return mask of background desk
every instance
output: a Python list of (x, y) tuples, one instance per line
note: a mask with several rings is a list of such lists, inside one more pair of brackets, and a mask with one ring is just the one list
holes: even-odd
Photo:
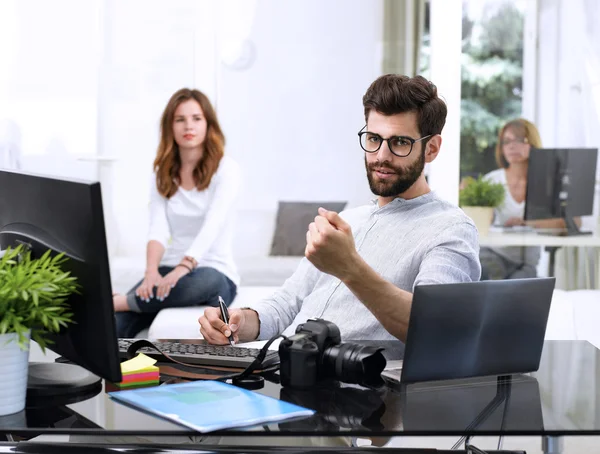
[[(516, 246), (520, 247), (535, 246), (544, 247), (549, 253), (548, 276), (552, 278), (555, 274), (555, 255), (557, 250), (562, 247), (585, 247), (594, 249), (594, 257), (598, 278), (598, 282), (600, 282), (600, 272), (598, 265), (600, 262), (600, 236), (596, 235), (566, 236), (559, 236), (545, 235), (532, 232), (522, 233), (508, 233), (491, 231), (486, 235), (479, 235), (480, 246), (495, 247), (505, 247)], [(587, 279), (589, 283), (590, 270), (589, 261), (586, 260), (586, 267)]]

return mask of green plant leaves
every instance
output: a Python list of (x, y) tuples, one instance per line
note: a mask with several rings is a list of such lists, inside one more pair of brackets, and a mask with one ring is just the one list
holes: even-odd
[(468, 178), (466, 180), (466, 186), (459, 192), (459, 206), (473, 206), (496, 207), (504, 201), (505, 191), (503, 184), (493, 182), (485, 179), (480, 175), (478, 179)]
[(50, 249), (38, 259), (32, 259), (31, 254), (20, 245), (15, 248), (9, 248), (0, 260), (0, 313), (2, 317), (0, 321), (0, 334), (17, 333), (20, 347), (25, 347), (27, 341), (26, 332), (31, 329), (31, 338), (39, 343), (40, 347), (44, 350), (48, 343), (46, 336), (50, 333), (58, 333), (61, 328), (73, 322), (73, 314), (68, 300), (70, 295), (74, 293), (79, 293), (80, 286), (71, 274), (62, 270), (61, 266), (69, 259), (60, 254), (52, 257)]

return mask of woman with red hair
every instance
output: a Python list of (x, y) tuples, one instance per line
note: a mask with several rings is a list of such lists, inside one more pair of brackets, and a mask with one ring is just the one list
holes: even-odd
[(113, 302), (116, 313), (118, 337), (131, 338), (150, 325), (157, 313), (163, 308), (202, 305), (218, 306), (219, 295), (228, 306), (235, 297), (239, 279), (232, 255), (232, 231), (234, 211), (233, 206), (239, 189), (241, 177), (239, 167), (231, 158), (224, 156), (225, 139), (213, 108), (207, 97), (201, 91), (184, 88), (173, 94), (163, 112), (160, 125), (160, 141), (155, 159), (150, 200), (150, 222), (144, 278), (125, 295), (114, 295)]

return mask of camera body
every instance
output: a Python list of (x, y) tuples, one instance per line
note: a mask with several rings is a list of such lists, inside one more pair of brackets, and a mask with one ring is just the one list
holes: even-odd
[(295, 334), (282, 341), (279, 347), (281, 385), (296, 388), (310, 388), (327, 379), (335, 379), (349, 383), (356, 383), (375, 387), (383, 385), (383, 381), (380, 374), (387, 363), (381, 352), (384, 348), (374, 347), (369, 347), (351, 343), (341, 343), (341, 337), (339, 329), (334, 323), (321, 319), (309, 319), (307, 322), (298, 326)]

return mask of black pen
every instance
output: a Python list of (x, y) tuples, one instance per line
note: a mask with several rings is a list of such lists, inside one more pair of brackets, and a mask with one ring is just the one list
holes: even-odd
[[(221, 312), (221, 316), (225, 324), (229, 325), (229, 315), (227, 307), (224, 302), (224, 301), (221, 296), (218, 296), (219, 304)], [(235, 344), (233, 336), (233, 332), (228, 338), (231, 346)]]

